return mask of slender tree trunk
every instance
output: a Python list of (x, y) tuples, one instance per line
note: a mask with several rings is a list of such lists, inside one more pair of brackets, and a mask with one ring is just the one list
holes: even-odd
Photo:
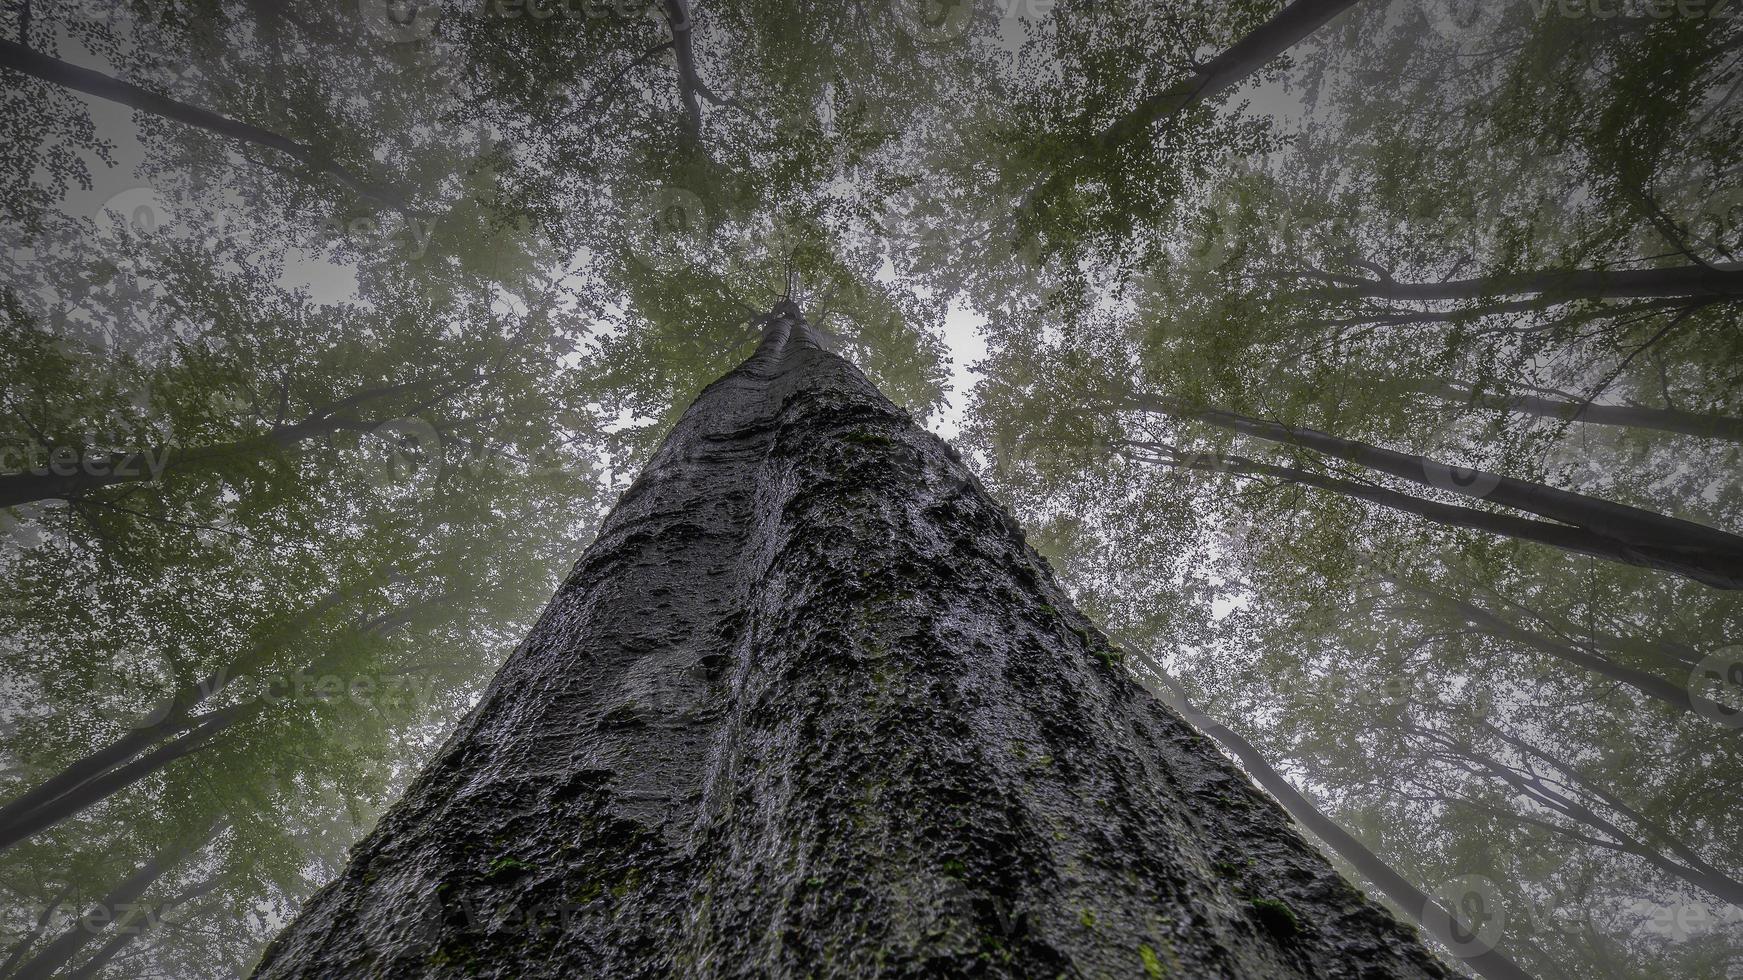
[(108, 75), (64, 62), (12, 41), (0, 40), (0, 67), (33, 76), (59, 86), (205, 130), (227, 138), (280, 151), (304, 165), (329, 176), (354, 193), (386, 208), (401, 209), (405, 203), (396, 195), (371, 184), (312, 145), (300, 143), (283, 135), (166, 97)]
[(257, 716), (266, 706), (259, 702), (251, 702), (221, 709), (195, 719), (185, 732), (133, 761), (108, 771), (43, 804), (24, 813), (0, 828), (0, 851), (32, 835), (47, 829), (163, 770), (173, 763), (206, 747), (219, 735), (243, 721)]
[(1315, 296), (1333, 299), (1375, 298), (1396, 301), (1449, 301), (1531, 295), (1562, 301), (1622, 298), (1657, 298), (1726, 299), (1743, 297), (1743, 269), (1695, 265), (1630, 270), (1541, 270), (1480, 278), (1431, 282), (1400, 282), (1388, 279), (1366, 279), (1350, 276), (1331, 276), (1339, 285), (1314, 292)]
[[(201, 722), (194, 710), (229, 684), (258, 671), (268, 658), (300, 635), (301, 631), (329, 611), (377, 584), (375, 579), (363, 579), (344, 588), (334, 590), (295, 615), (268, 638), (245, 649), (215, 672), (172, 693), (159, 718), (133, 729), (75, 761), (0, 808), (0, 851), (47, 825), (36, 818), (37, 812), (56, 807), (58, 801), (91, 783), (107, 777), (139, 756), (180, 736)], [(21, 831), (26, 826), (36, 829)]]
[(1722, 901), (1743, 907), (1743, 880), (1729, 874), (1709, 862), (1699, 852), (1661, 823), (1651, 818), (1594, 780), (1588, 778), (1576, 767), (1539, 748), (1525, 739), (1508, 733), (1485, 721), (1481, 725), (1486, 731), (1528, 756), (1550, 765), (1569, 783), (1624, 817), (1640, 831), (1639, 835), (1632, 834), (1583, 805), (1568, 806), (1564, 813), (1592, 828), (1629, 844), (1626, 849), (1660, 870), (1707, 891)]
[(1660, 431), (1734, 442), (1743, 442), (1743, 418), (1664, 409), (1592, 404), (1568, 401), (1520, 392), (1479, 394), (1471, 389), (1447, 384), (1423, 385), (1423, 392), (1444, 400), (1461, 404), (1473, 404), (1494, 410), (1583, 423)]
[(85, 961), (66, 974), (66, 980), (83, 980), (96, 976), (128, 945), (155, 925), (166, 912), (198, 899), (214, 891), (223, 884), (222, 874), (212, 876), (153, 906), (143, 917), (137, 916), (125, 923), (121, 929)]
[[(1316, 473), (1299, 468), (1223, 456), (1211, 461), (1197, 461), (1188, 456), (1173, 458), (1154, 458), (1138, 453), (1130, 455), (1136, 460), (1165, 466), (1246, 477), (1267, 478), (1328, 491), (1416, 515), (1443, 526), (1470, 529), (1517, 540), (1549, 545), (1566, 551), (1631, 565), (1681, 572), (1682, 564), (1663, 560), (1629, 545), (1577, 527), (1438, 502), (1374, 484)], [(1133, 442), (1133, 446), (1159, 448), (1157, 443)]]
[(1293, 0), (1275, 16), (1175, 85), (1144, 99), (1132, 110), (1104, 130), (1097, 139), (1098, 146), (1104, 149), (1116, 146), (1194, 105), (1222, 94), (1258, 71), (1357, 2), (1353, 0)]
[(378, 424), (331, 418), (278, 427), (264, 435), (217, 445), (182, 449), (166, 446), (140, 452), (87, 455), (81, 452), (76, 462), (57, 463), (51, 458), (29, 471), (0, 475), (0, 508), (47, 499), (73, 499), (104, 487), (127, 483), (152, 482), (171, 469), (181, 469), (200, 464), (212, 464), (279, 451), (300, 441), (345, 430), (366, 431)]
[(1503, 817), (1519, 824), (1549, 829), (1591, 846), (1595, 842), (1612, 851), (1632, 855), (1660, 872), (1707, 891), (1726, 903), (1743, 901), (1743, 885), (1697, 859), (1693, 864), (1680, 861), (1602, 816), (1531, 771), (1522, 770), (1435, 731), (1417, 726), (1407, 726), (1405, 731), (1430, 738), (1441, 751), (1480, 768), (1533, 809), (1553, 812), (1579, 825), (1584, 832), (1573, 832), (1552, 822), (1497, 810), (1470, 800), (1459, 800), (1488, 814)]
[(11, 977), (15, 966), (36, 942), (68, 894), (72, 891), (74, 886), (68, 885), (62, 888), (44, 907), (30, 928), (8, 950), (5, 960), (0, 963), (0, 978)]
[(1691, 711), (1695, 707), (1687, 687), (1656, 675), (1627, 666), (1578, 646), (1570, 644), (1507, 620), (1494, 612), (1463, 599), (1400, 577), (1387, 576), (1388, 581), (1425, 601), (1427, 611), (1437, 611), (1444, 617), (1475, 628), (1498, 639), (1511, 640), (1575, 667), (1581, 668), (1633, 689), (1680, 712)]
[(275, 426), (263, 434), (221, 444), (192, 447), (164, 446), (145, 451), (93, 455), (80, 451), (74, 461), (58, 461), (53, 447), (44, 447), (46, 458), (24, 471), (0, 475), (0, 508), (46, 499), (73, 499), (103, 487), (126, 483), (151, 482), (170, 470), (203, 465), (213, 465), (282, 451), (305, 441), (342, 432), (370, 432), (391, 418), (361, 419), (340, 413), (392, 396), (428, 388), (433, 384), (426, 380), (371, 388), (321, 408), (302, 421)]
[[(216, 736), (259, 715), (272, 702), (257, 699), (196, 715), (192, 710), (237, 679), (259, 674), (266, 658), (297, 637), (296, 632), (336, 606), (376, 583), (371, 578), (331, 593), (295, 617), (269, 640), (256, 644), (211, 675), (177, 692), (162, 718), (131, 731), (66, 767), (58, 774), (0, 808), (0, 851), (83, 811), (207, 746)], [(422, 601), (388, 616), (380, 617), (357, 631), (361, 635), (385, 632), (404, 625), (410, 612), (440, 599)], [(303, 674), (319, 674), (325, 667), (320, 661), (304, 667)]]
[(42, 980), (55, 974), (112, 923), (131, 918), (139, 900), (147, 889), (191, 854), (205, 847), (219, 832), (222, 825), (215, 823), (195, 839), (178, 841), (166, 846), (103, 896), (95, 906), (35, 956), (21, 964), (11, 976), (13, 980)]
[(1198, 408), (1166, 397), (1140, 395), (1130, 399), (1130, 407), (1198, 421), (1258, 439), (1302, 448), (1388, 474), (1419, 485), (1478, 498), (1574, 526), (1624, 544), (1640, 558), (1636, 563), (1670, 570), (1716, 588), (1743, 589), (1743, 537), (1697, 523), (1541, 484), (1446, 464), (1423, 456), (1393, 451), (1311, 429), (1268, 421), (1212, 408)]
[(1182, 686), (1161, 668), (1156, 658), (1145, 654), (1145, 664), (1163, 687), (1158, 696), (1242, 763), (1246, 770), (1297, 822), (1344, 859), (1406, 915), (1441, 942), (1475, 973), (1490, 980), (1530, 980), (1531, 975), (1515, 963), (1505, 952), (1482, 943), (1440, 901), (1421, 890), (1323, 812), (1269, 763), (1264, 754), (1238, 733), (1193, 706)]
[(550, 606), (434, 761), (265, 955), (257, 977), (659, 977), (1032, 976), (1415, 977), (1447, 974), (1391, 917), (1352, 889), (1213, 745), (1139, 687), (955, 454), (893, 406), (847, 362), (823, 350), (791, 304), (780, 306), (755, 356), (704, 391), (627, 492)]

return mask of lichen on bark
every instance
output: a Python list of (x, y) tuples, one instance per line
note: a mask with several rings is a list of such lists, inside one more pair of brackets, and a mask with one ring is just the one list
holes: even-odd
[(1448, 975), (1407, 930), (1349, 886), (1215, 747), (1131, 680), (1104, 636), (1078, 612), (1016, 526), (945, 443), (920, 429), (844, 359), (823, 349), (794, 306), (776, 308), (757, 354), (704, 391), (628, 491), (534, 628), (428, 768), (265, 955), (256, 977), (832, 977), (865, 976), (1158, 977), (1407, 977)]

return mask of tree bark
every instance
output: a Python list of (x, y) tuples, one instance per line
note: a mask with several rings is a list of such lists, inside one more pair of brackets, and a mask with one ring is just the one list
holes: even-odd
[(1388, 474), (1419, 485), (1478, 498), (1574, 526), (1624, 544), (1642, 558), (1637, 564), (1653, 564), (1716, 588), (1743, 589), (1743, 537), (1697, 523), (1537, 483), (1447, 464), (1418, 455), (1398, 452), (1303, 427), (1287, 425), (1213, 408), (1199, 408), (1166, 397), (1139, 395), (1129, 400), (1129, 407), (1197, 421), (1259, 439), (1302, 448)]
[(56, 85), (202, 129), (227, 138), (274, 149), (327, 176), (358, 195), (388, 209), (402, 209), (406, 204), (399, 195), (374, 186), (312, 145), (301, 143), (277, 133), (154, 93), (128, 82), (47, 56), (16, 42), (0, 39), (0, 69), (8, 69), (38, 78)]
[(1133, 109), (1105, 129), (1097, 139), (1098, 148), (1107, 149), (1123, 143), (1136, 135), (1200, 102), (1216, 97), (1255, 73), (1354, 4), (1358, 0), (1294, 0), (1275, 16), (1175, 85), (1144, 99)]
[(781, 304), (754, 357), (703, 391), (622, 499), (564, 586), (443, 749), (332, 882), (267, 950), (256, 977), (667, 977), (1011, 976), (1442, 977), (1448, 974), (1399, 924), (1349, 886), (1212, 744), (1142, 689), (953, 452), (894, 407), (849, 363), (823, 350), (792, 304)]

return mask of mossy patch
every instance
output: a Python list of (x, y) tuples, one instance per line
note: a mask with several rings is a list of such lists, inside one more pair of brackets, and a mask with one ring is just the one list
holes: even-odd
[(485, 881), (496, 881), (514, 878), (533, 870), (534, 866), (511, 856), (504, 856), (494, 860), (481, 878)]
[(842, 435), (842, 440), (849, 443), (871, 447), (886, 448), (895, 446), (894, 440), (881, 434), (863, 431), (852, 431)]
[(1142, 944), (1137, 948), (1146, 976), (1155, 980), (1159, 980), (1167, 975), (1167, 971), (1154, 948), (1147, 944)]
[(1300, 931), (1299, 921), (1291, 908), (1281, 901), (1269, 898), (1252, 899), (1250, 905), (1254, 918), (1267, 932), (1280, 941), (1294, 938)]

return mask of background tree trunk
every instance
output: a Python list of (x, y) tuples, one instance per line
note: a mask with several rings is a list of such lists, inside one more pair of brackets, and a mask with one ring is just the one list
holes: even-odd
[(792, 304), (781, 305), (753, 358), (705, 390), (623, 498), (564, 586), (436, 759), (354, 853), (350, 865), (267, 950), (256, 977), (1023, 976), (1440, 977), (1449, 975), (1401, 925), (1347, 884), (1214, 746), (1142, 688), (948, 446), (920, 429), (844, 360), (821, 349)]

